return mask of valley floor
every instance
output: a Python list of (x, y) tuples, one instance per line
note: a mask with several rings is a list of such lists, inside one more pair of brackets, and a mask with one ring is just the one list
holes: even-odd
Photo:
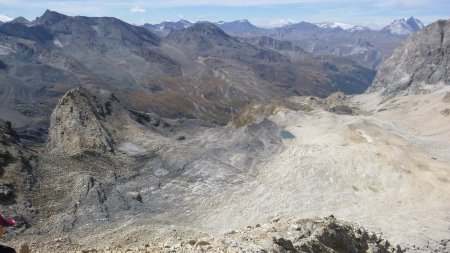
[[(360, 224), (369, 230), (384, 234), (390, 240), (413, 252), (428, 252), (435, 250), (449, 253), (450, 221), (450, 104), (444, 97), (449, 95), (443, 92), (423, 95), (399, 97), (383, 101), (377, 94), (361, 95), (352, 98), (351, 104), (361, 108), (362, 113), (358, 115), (340, 115), (320, 110), (309, 112), (284, 109), (255, 126), (270, 132), (288, 131), (295, 138), (278, 137), (281, 143), (250, 171), (224, 171), (212, 161), (191, 167), (191, 172), (203, 179), (202, 183), (195, 182), (186, 186), (186, 182), (172, 179), (162, 186), (160, 196), (175, 201), (171, 194), (182, 194), (178, 207), (153, 215), (144, 213), (115, 223), (86, 230), (86, 237), (82, 232), (71, 236), (79, 239), (75, 243), (85, 248), (116, 246), (136, 247), (149, 243), (169, 248), (183, 240), (208, 236), (217, 236), (232, 230), (267, 222), (278, 217), (325, 217), (330, 215)], [(233, 138), (237, 143), (244, 134), (250, 134), (244, 129), (212, 130), (199, 133), (198, 139), (191, 142), (192, 147), (210, 148), (223, 142), (229, 143)], [(253, 143), (240, 153), (235, 149), (226, 154), (230, 165), (234, 159), (241, 161), (245, 153), (261, 144)], [(58, 251), (58, 244), (64, 245), (64, 238), (52, 242), (52, 250)], [(201, 192), (204, 187), (214, 192), (210, 196)], [(220, 176), (209, 176), (216, 169)], [(175, 191), (177, 187), (186, 187), (185, 191)]]

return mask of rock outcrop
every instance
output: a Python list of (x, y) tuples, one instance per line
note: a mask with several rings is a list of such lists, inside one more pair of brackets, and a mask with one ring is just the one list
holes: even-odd
[(6, 216), (14, 218), (17, 223), (14, 231), (19, 231), (29, 226), (29, 221), (37, 211), (32, 205), (30, 200), (31, 194), (35, 181), (33, 173), (34, 157), (32, 152), (23, 146), (17, 134), (12, 128), (11, 123), (7, 121), (0, 120), (0, 211)]
[[(233, 230), (225, 234), (214, 237), (192, 238), (179, 238), (179, 242), (175, 242), (171, 243), (167, 241), (160, 245), (157, 243), (153, 243), (133, 249), (126, 249), (122, 247), (114, 248), (114, 252), (319, 252), (328, 253), (343, 252), (366, 253), (398, 253), (403, 252), (400, 246), (391, 243), (381, 236), (369, 231), (358, 225), (336, 220), (333, 216), (322, 219), (317, 218), (311, 219), (275, 219), (271, 222), (267, 224), (252, 226), (239, 230)], [(111, 252), (113, 247), (103, 250), (91, 249), (82, 252)]]
[(361, 110), (359, 108), (352, 105), (348, 102), (348, 96), (340, 92), (336, 92), (324, 99), (312, 96), (304, 96), (276, 99), (267, 103), (258, 102), (249, 105), (245, 107), (229, 122), (228, 126), (238, 128), (259, 123), (280, 111), (284, 109), (286, 110), (303, 111), (308, 112), (318, 110), (322, 110), (337, 114), (355, 115), (359, 114)]
[(218, 238), (214, 238), (193, 241), (173, 247), (175, 251), (199, 252), (208, 251), (212, 252), (216, 250), (220, 252), (328, 252), (326, 253), (339, 252), (371, 253), (380, 252), (386, 253), (391, 252), (402, 252), (400, 246), (392, 244), (385, 239), (357, 225), (336, 220), (333, 216), (323, 219), (275, 219), (271, 223), (260, 226), (250, 227), (241, 231), (232, 231)]
[(166, 129), (169, 127), (168, 123), (158, 116), (154, 114), (134, 111), (127, 109), (117, 97), (109, 91), (101, 90), (92, 90), (85, 88), (76, 88), (67, 92), (59, 101), (51, 116), (47, 147), (48, 154), (71, 155), (76, 155), (81, 153), (92, 152), (102, 154), (114, 154), (116, 150), (117, 139), (121, 139), (126, 138), (127, 130), (137, 132), (142, 127), (152, 131), (158, 131), (158, 129)]
[(98, 91), (93, 94), (85, 88), (77, 88), (70, 91), (59, 100), (58, 104), (51, 117), (47, 148), (49, 152), (72, 155), (85, 151), (95, 151), (103, 153), (108, 152), (114, 152), (114, 139), (107, 125), (107, 118), (112, 116), (113, 107), (118, 107), (119, 100), (112, 94)]
[(450, 85), (450, 20), (440, 20), (429, 25), (420, 31), (410, 37), (395, 50), (394, 54), (381, 65), (372, 86), (368, 90), (369, 92), (380, 91), (386, 95), (405, 94), (416, 94), (440, 85)]

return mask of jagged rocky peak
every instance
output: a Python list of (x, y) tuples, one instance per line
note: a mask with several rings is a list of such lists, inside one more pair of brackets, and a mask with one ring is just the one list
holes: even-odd
[(213, 47), (216, 45), (225, 45), (231, 42), (238, 42), (237, 40), (226, 33), (221, 29), (215, 25), (209, 22), (199, 22), (185, 29), (178, 30), (174, 30), (169, 33), (166, 38), (166, 42), (170, 44), (180, 44), (184, 46), (196, 46), (200, 49), (205, 50)]
[(170, 125), (163, 119), (157, 115), (152, 113), (137, 112), (126, 108), (118, 98), (111, 92), (104, 90), (93, 90), (82, 87), (69, 90), (59, 101), (50, 118), (50, 125), (47, 143), (47, 153), (52, 154), (67, 156), (77, 155), (83, 153), (91, 153), (113, 155), (115, 154), (116, 143), (128, 138), (130, 133), (135, 133), (143, 131), (155, 132), (156, 134), (171, 131)]
[(397, 48), (392, 56), (381, 65), (374, 81), (368, 91), (381, 91), (385, 94), (389, 95), (393, 95), (401, 93), (408, 94), (415, 94), (429, 91), (443, 85), (450, 85), (450, 74), (448, 70), (450, 66), (450, 20), (440, 20), (429, 25), (410, 37)]
[(117, 117), (123, 107), (117, 97), (110, 93), (105, 91), (92, 91), (85, 88), (76, 88), (66, 93), (59, 101), (51, 116), (47, 149), (49, 153), (69, 155), (74, 155), (86, 151), (93, 151), (103, 153), (114, 152), (114, 140), (110, 132), (108, 121), (108, 117)]
[(406, 20), (406, 22), (409, 26), (410, 27), (414, 29), (415, 30), (419, 30), (423, 28), (424, 28), (424, 24), (419, 20), (415, 18), (412, 16), (410, 17)]
[(419, 20), (411, 16), (407, 20), (406, 18), (398, 19), (394, 21), (390, 24), (381, 30), (384, 32), (388, 32), (395, 35), (409, 35), (423, 28), (424, 27), (423, 23)]
[(35, 22), (36, 22), (39, 24), (50, 25), (54, 23), (58, 22), (67, 18), (69, 17), (65, 15), (57, 12), (56, 11), (52, 11), (47, 9), (41, 17), (36, 18)]

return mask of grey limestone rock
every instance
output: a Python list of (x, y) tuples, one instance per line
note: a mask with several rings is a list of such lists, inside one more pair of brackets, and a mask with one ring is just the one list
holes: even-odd
[(386, 95), (407, 94), (415, 94), (425, 92), (430, 89), (439, 85), (450, 85), (450, 20), (440, 20), (429, 25), (410, 37), (397, 48), (392, 56), (381, 65), (372, 85), (368, 90), (369, 92), (380, 91)]

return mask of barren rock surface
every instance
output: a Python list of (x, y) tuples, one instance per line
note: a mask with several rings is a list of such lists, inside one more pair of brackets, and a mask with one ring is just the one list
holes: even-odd
[(0, 119), (0, 211), (5, 215), (14, 218), (17, 223), (16, 227), (4, 236), (8, 239), (13, 235), (19, 233), (30, 226), (31, 220), (35, 217), (38, 212), (36, 208), (31, 202), (33, 195), (31, 191), (35, 183), (35, 173), (32, 166), (36, 165), (35, 152), (24, 147), (21, 142), (17, 134), (12, 127), (11, 122), (6, 122)]
[(450, 63), (449, 59), (450, 55), (450, 20), (441, 20), (431, 24), (414, 34), (406, 40), (395, 50), (394, 54), (381, 65), (373, 83), (368, 91), (381, 91), (388, 95), (402, 94), (407, 93), (414, 94), (429, 90), (436, 86), (448, 85), (450, 82)]
[[(371, 93), (353, 96), (336, 93), (325, 99), (314, 97), (294, 97), (250, 104), (225, 127), (195, 119), (168, 120), (153, 114), (130, 110), (110, 92), (79, 88), (69, 91), (59, 102), (52, 115), (47, 146), (37, 151), (29, 150), (22, 144), (8, 122), (0, 122), (1, 205), (20, 214), (16, 219), (23, 225), (7, 234), (8, 245), (19, 245), (24, 240), (28, 241), (33, 252), (372, 252), (450, 252), (450, 228), (450, 109), (447, 73), (445, 63), (448, 22), (441, 21), (431, 25), (409, 39), (386, 64), (397, 64), (390, 82), (376, 83)], [(411, 83), (406, 85), (395, 78), (417, 66)], [(425, 81), (421, 79), (430, 65), (434, 72)], [(34, 152), (41, 152), (38, 163), (32, 162)], [(421, 49), (431, 53), (431, 59), (423, 57)], [(431, 35), (442, 31), (441, 42)], [(427, 60), (440, 64), (435, 69)], [(422, 48), (427, 43), (436, 47)], [(322, 220), (310, 217), (329, 217)], [(402, 63), (394, 61), (399, 56)]]
[[(9, 243), (19, 245), (23, 238), (30, 242), (32, 249), (44, 252), (61, 252), (82, 250), (152, 252), (216, 252), (221, 250), (257, 252), (262, 249), (284, 252), (279, 247), (293, 247), (300, 252), (303, 246), (324, 245), (315, 234), (301, 239), (298, 231), (285, 230), (297, 222), (307, 227), (311, 224), (329, 224), (329, 220), (323, 221), (288, 219), (284, 217), (307, 218), (334, 215), (338, 218), (355, 222), (369, 231), (384, 235), (394, 245), (398, 244), (410, 252), (448, 251), (447, 243), (450, 238), (449, 196), (450, 132), (447, 115), (441, 112), (449, 108), (446, 93), (435, 93), (386, 99), (377, 93), (349, 97), (337, 94), (325, 100), (308, 97), (290, 99), (273, 110), (251, 111), (247, 111), (247, 116), (259, 119), (238, 127), (221, 127), (196, 120), (164, 120), (155, 116), (127, 110), (119, 101), (112, 108), (110, 116), (90, 118), (111, 132), (114, 152), (94, 151), (85, 152), (72, 142), (61, 139), (58, 145), (74, 148), (71, 154), (52, 153), (50, 148), (39, 163), (37, 185), (34, 189), (34, 204), (40, 209), (39, 219), (31, 220), (31, 227)], [(85, 90), (91, 106), (87, 107), (85, 98), (74, 99), (74, 112), (83, 108), (100, 108), (112, 94)], [(81, 125), (76, 121), (67, 120), (67, 129), (77, 129), (84, 134), (99, 133)], [(347, 106), (358, 113), (343, 114), (329, 110), (337, 106)], [(255, 227), (281, 216), (282, 222), (269, 231), (267, 226)], [(368, 240), (366, 252), (375, 252), (382, 242)], [(68, 117), (70, 111), (60, 106), (54, 112), (63, 112), (63, 118)], [(56, 126), (50, 130), (50, 137), (61, 131)], [(235, 234), (226, 233), (233, 230), (244, 232)], [(266, 233), (266, 237), (259, 238), (260, 233)], [(92, 134), (100, 139), (104, 136)]]
[(180, 236), (168, 237), (166, 241), (162, 243), (153, 242), (134, 248), (127, 248), (123, 246), (113, 247), (108, 247), (104, 249), (89, 249), (82, 252), (161, 252), (281, 252), (327, 252), (331, 253), (338, 252), (372, 253), (379, 252), (387, 253), (392, 252), (398, 253), (403, 252), (400, 246), (391, 243), (380, 235), (365, 230), (361, 226), (337, 220), (331, 216), (323, 219), (297, 219), (291, 218), (283, 219), (277, 218), (266, 224), (258, 224), (237, 230), (231, 230), (224, 234), (213, 237), (209, 236), (197, 237), (191, 235), (187, 239)]

